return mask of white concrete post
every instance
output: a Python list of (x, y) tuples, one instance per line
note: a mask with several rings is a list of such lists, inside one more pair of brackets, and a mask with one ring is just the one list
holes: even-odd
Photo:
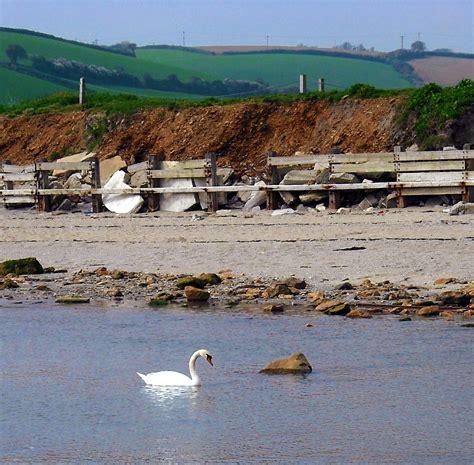
[(299, 93), (302, 94), (306, 93), (307, 89), (306, 75), (304, 74), (300, 74), (299, 79)]
[(80, 79), (79, 88), (79, 104), (82, 105), (85, 103), (86, 97), (86, 85), (85, 80), (82, 76)]
[(324, 92), (325, 90), (325, 85), (324, 78), (319, 78), (318, 83), (319, 92)]

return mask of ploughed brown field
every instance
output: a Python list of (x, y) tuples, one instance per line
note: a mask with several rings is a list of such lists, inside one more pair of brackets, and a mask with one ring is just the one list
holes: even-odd
[(463, 79), (474, 79), (474, 59), (468, 59), (444, 57), (432, 57), (428, 58), (408, 61), (414, 68), (419, 77), (426, 83), (435, 82), (441, 85), (454, 85)]

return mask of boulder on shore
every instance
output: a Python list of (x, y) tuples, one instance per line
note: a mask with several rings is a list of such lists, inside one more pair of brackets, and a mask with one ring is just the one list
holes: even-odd
[(191, 286), (197, 288), (202, 289), (206, 286), (207, 282), (199, 277), (191, 276), (184, 276), (186, 277), (179, 278), (176, 283), (176, 285), (179, 289), (183, 289), (188, 286)]
[[(215, 285), (219, 284), (223, 281), (222, 280), (218, 274), (214, 273), (202, 273), (197, 277), (201, 280), (207, 285)], [(198, 287), (200, 286), (195, 286)]]
[(208, 300), (210, 298), (210, 294), (208, 291), (191, 286), (186, 286), (184, 289), (184, 293), (188, 301), (200, 302), (204, 302)]
[(280, 359), (275, 360), (271, 362), (258, 372), (260, 373), (271, 374), (304, 374), (312, 372), (312, 367), (307, 359), (303, 353), (295, 352), (286, 358)]
[(325, 300), (315, 307), (315, 310), (324, 313), (332, 315), (344, 315), (348, 314), (351, 310), (350, 305), (346, 302), (338, 300)]
[(14, 260), (8, 260), (0, 263), (0, 276), (4, 276), (10, 274), (22, 275), (27, 274), (41, 274), (45, 271), (42, 266), (35, 257), (29, 257), (27, 258), (18, 259)]

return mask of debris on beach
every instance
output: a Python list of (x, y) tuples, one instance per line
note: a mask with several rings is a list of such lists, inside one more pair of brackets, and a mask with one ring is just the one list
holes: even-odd
[(55, 302), (57, 303), (68, 304), (79, 304), (90, 303), (90, 298), (81, 296), (71, 295), (63, 295), (65, 296), (60, 296), (56, 298)]
[[(114, 213), (125, 214), (129, 214), (138, 212), (143, 204), (144, 200), (139, 194), (104, 194), (102, 198), (104, 206), (110, 211)], [(124, 171), (119, 170), (114, 173), (104, 186), (104, 189), (126, 189), (131, 187), (124, 182), (125, 175)]]
[[(61, 273), (37, 275), (9, 273), (0, 278), (0, 297), (9, 299), (20, 297), (25, 300), (38, 298), (54, 300), (64, 298), (64, 286), (71, 287), (70, 298), (100, 301), (107, 300), (115, 305), (129, 301), (141, 302), (150, 306), (159, 306), (165, 302), (177, 305), (199, 302), (223, 309), (232, 309), (238, 307), (247, 311), (293, 314), (306, 314), (310, 312), (316, 316), (328, 316), (351, 319), (368, 318), (380, 315), (406, 317), (413, 319), (442, 318), (447, 321), (456, 321), (473, 318), (474, 312), (474, 283), (455, 277), (449, 277), (437, 280), (431, 286), (422, 288), (411, 285), (394, 283), (387, 280), (375, 282), (368, 279), (345, 281), (329, 290), (322, 290), (295, 276), (277, 279), (269, 277), (255, 277), (223, 270), (217, 273), (209, 272), (193, 275), (182, 275), (171, 273), (136, 272), (107, 268), (102, 266), (92, 270), (83, 270), (73, 273)], [(68, 303), (80, 303), (69, 298)], [(45, 270), (55, 271), (51, 266)]]

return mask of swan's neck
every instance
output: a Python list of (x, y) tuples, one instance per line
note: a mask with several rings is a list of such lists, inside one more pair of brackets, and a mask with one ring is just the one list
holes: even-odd
[(191, 378), (195, 384), (198, 384), (200, 380), (198, 374), (196, 370), (196, 362), (200, 355), (199, 351), (196, 351), (191, 357), (189, 361), (189, 369), (191, 377)]

